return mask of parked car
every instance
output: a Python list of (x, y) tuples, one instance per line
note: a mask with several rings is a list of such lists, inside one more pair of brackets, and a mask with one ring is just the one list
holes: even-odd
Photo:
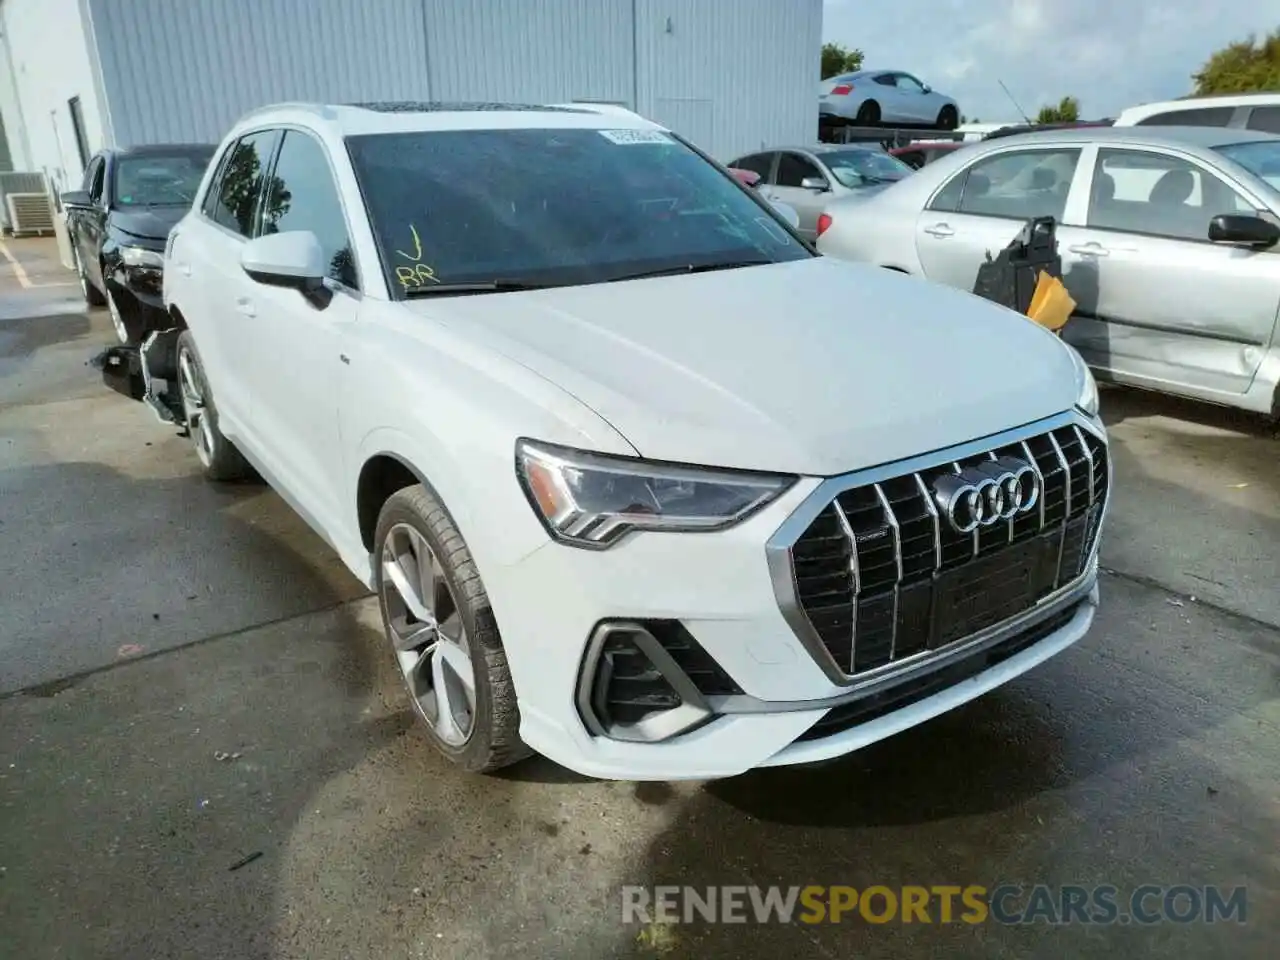
[(1139, 105), (1125, 110), (1114, 121), (1115, 126), (1202, 126), (1247, 129), (1280, 134), (1280, 93), (1273, 92), (1192, 98)]
[(821, 82), (818, 111), (823, 122), (841, 121), (866, 126), (884, 123), (926, 125), (952, 130), (958, 127), (961, 113), (955, 100), (934, 90), (911, 74), (895, 70), (864, 70), (837, 76)]
[(75, 265), (83, 295), (90, 305), (107, 307), (120, 342), (137, 343), (153, 328), (166, 325), (161, 302), (163, 250), (169, 230), (188, 209), (214, 150), (213, 144), (163, 144), (101, 151), (93, 156), (86, 168), (82, 190), (61, 193)]
[(913, 169), (918, 169), (964, 146), (964, 141), (919, 141), (889, 149), (888, 153)]
[(1002, 250), (1030, 217), (1055, 217), (1066, 286), (1079, 305), (1063, 334), (1105, 379), (1279, 415), (1280, 345), (1275, 328), (1280, 282), (1280, 137), (1234, 129), (1114, 127), (1066, 130), (985, 141), (938, 162), (862, 203), (828, 208), (831, 224), (818, 240), (819, 252), (834, 257), (877, 264), (969, 291), (985, 255)]
[(912, 173), (911, 168), (878, 147), (820, 144), (806, 147), (778, 147), (745, 156), (731, 162), (731, 167), (750, 171), (760, 176), (759, 190), (772, 202), (785, 204), (797, 211), (801, 235), (811, 241), (817, 237), (819, 219), (825, 206), (834, 199), (873, 192)]
[[(389, 647), (435, 746), (466, 770), (494, 770), (534, 749), (586, 775), (632, 779), (706, 778), (839, 756), (959, 705), (1041, 662), (1084, 635), (1097, 607), (1096, 550), (1111, 474), (1093, 381), (1078, 357), (1048, 332), (987, 302), (880, 271), (816, 256), (770, 205), (660, 126), (614, 107), (532, 108), (375, 104), (271, 107), (249, 114), (230, 131), (166, 253), (165, 300), (175, 324), (149, 344), (169, 342), (187, 424), (206, 476), (231, 479), (254, 465), (378, 596)], [(116, 346), (107, 368), (139, 352)]]

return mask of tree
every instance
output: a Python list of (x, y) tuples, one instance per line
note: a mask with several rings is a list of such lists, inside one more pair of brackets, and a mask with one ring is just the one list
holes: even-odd
[(1255, 36), (1231, 44), (1212, 54), (1198, 72), (1191, 76), (1195, 86), (1194, 94), (1198, 96), (1280, 90), (1280, 30), (1275, 30), (1259, 42)]
[(1041, 108), (1036, 118), (1036, 123), (1040, 124), (1063, 123), (1075, 122), (1079, 120), (1079, 103), (1076, 98), (1069, 96), (1064, 96), (1057, 105), (1050, 105)]
[(853, 72), (861, 69), (863, 58), (862, 51), (855, 49), (849, 49), (838, 43), (825, 43), (822, 48), (821, 57), (821, 78), (825, 79), (845, 73)]

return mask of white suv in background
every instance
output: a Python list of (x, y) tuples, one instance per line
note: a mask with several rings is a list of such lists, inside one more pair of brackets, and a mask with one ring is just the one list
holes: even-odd
[(252, 464), (379, 595), (388, 640), (435, 745), (467, 770), (493, 770), (534, 749), (584, 774), (627, 779), (703, 778), (842, 755), (971, 699), (1060, 651), (1086, 633), (1096, 606), (1096, 548), (1111, 476), (1092, 378), (1070, 349), (1031, 321), (962, 293), (815, 255), (767, 204), (674, 134), (618, 108), (370, 104), (277, 106), (250, 114), (228, 134), (190, 212), (170, 236), (164, 278), (184, 414), (208, 476), (236, 478)]

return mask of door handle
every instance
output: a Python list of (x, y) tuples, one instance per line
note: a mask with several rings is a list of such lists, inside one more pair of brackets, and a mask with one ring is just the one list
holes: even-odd
[(937, 238), (945, 238), (953, 236), (955, 231), (947, 224), (944, 221), (925, 228), (924, 232)]
[(1084, 256), (1104, 257), (1109, 255), (1109, 250), (1096, 242), (1088, 242), (1090, 243), (1069, 246), (1068, 250), (1073, 253)]
[(248, 318), (256, 317), (256, 308), (252, 301), (245, 298), (238, 298), (236, 302), (236, 310)]

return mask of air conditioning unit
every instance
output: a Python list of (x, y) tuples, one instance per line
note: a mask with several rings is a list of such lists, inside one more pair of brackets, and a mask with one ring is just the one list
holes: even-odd
[(27, 193), (9, 193), (5, 196), (13, 236), (50, 233), (54, 231), (50, 199), (47, 193)]
[(8, 206), (4, 199), (9, 193), (26, 193), (47, 192), (47, 185), (44, 173), (24, 171), (2, 171), (0, 175), (0, 221), (7, 230), (11, 225)]

